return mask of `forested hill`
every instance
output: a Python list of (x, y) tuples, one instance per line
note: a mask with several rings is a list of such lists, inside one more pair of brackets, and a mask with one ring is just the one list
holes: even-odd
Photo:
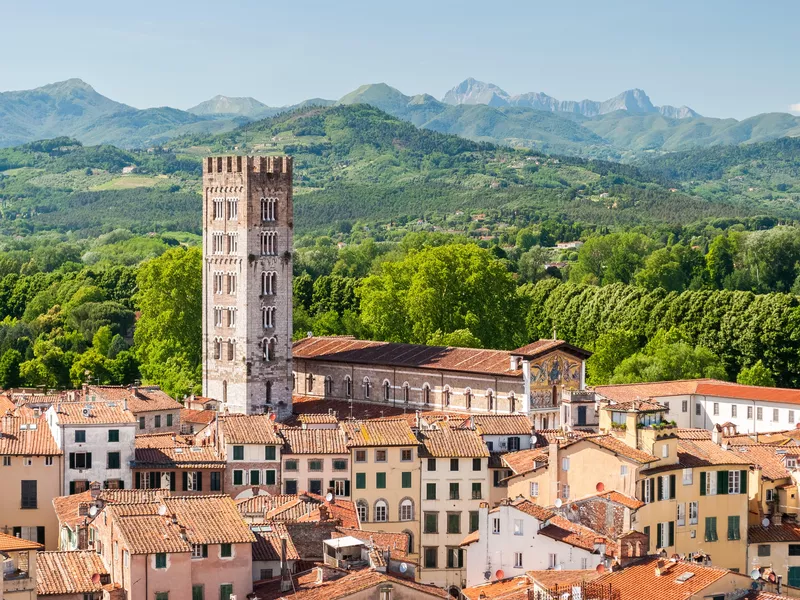
[(617, 163), (552, 156), (483, 143), (415, 127), (373, 107), (359, 104), (324, 107), (306, 107), (253, 123), (226, 134), (180, 137), (161, 148), (133, 152), (110, 146), (85, 147), (70, 138), (61, 138), (0, 150), (0, 232), (21, 234), (50, 229), (90, 236), (120, 227), (144, 234), (151, 231), (200, 231), (200, 157), (210, 153), (251, 153), (290, 154), (295, 157), (296, 221), (299, 232), (348, 231), (355, 224), (371, 228), (392, 223), (419, 223), (421, 227), (452, 229), (452, 218), (486, 213), (488, 225), (523, 224), (553, 219), (611, 229), (641, 225), (683, 225), (713, 218), (745, 218), (759, 215), (796, 218), (799, 212), (794, 206), (776, 205), (771, 199), (729, 198), (720, 194), (710, 197), (684, 184), (671, 184), (669, 173), (649, 165), (645, 169)]

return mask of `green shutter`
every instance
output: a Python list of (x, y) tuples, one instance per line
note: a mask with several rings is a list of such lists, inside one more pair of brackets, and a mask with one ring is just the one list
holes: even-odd
[(657, 523), (656, 538), (656, 548), (659, 548), (661, 543), (663, 532), (663, 527), (662, 523)]
[(141, 473), (139, 472), (135, 472), (134, 477), (134, 481), (135, 489), (141, 489)]
[(401, 481), (402, 488), (412, 488), (412, 472), (402, 472)]
[(748, 475), (749, 471), (747, 470), (740, 471), (741, 493), (743, 494), (747, 494)]
[(276, 451), (275, 446), (265, 446), (265, 460), (275, 460), (276, 458)]
[(192, 600), (204, 600), (204, 589), (202, 585), (192, 585)]
[(254, 469), (250, 471), (250, 485), (252, 486), (256, 486), (260, 484), (260, 471), (255, 469)]
[(646, 550), (648, 554), (650, 551), (650, 526), (646, 526), (644, 527), (643, 528), (643, 532), (647, 539), (647, 548)]
[(268, 485), (275, 485), (276, 481), (276, 471), (274, 470), (267, 470), (266, 473), (266, 479), (265, 484)]
[(717, 472), (717, 494), (719, 495), (728, 493), (728, 471), (723, 470)]
[(170, 491), (176, 491), (177, 477), (177, 473), (173, 471), (173, 472), (170, 473)]
[(365, 489), (366, 487), (366, 473), (356, 473), (356, 489)]
[(241, 470), (234, 470), (233, 473), (233, 485), (239, 486), (238, 485), (243, 485), (243, 471)]
[(669, 498), (671, 499), (675, 499), (676, 497), (676, 474), (672, 474), (668, 477), (670, 477), (670, 491)]
[(740, 518), (737, 514), (736, 516), (728, 516), (728, 531), (727, 536), (728, 540), (740, 540)]
[[(662, 499), (663, 491), (663, 480), (661, 476), (660, 475), (657, 479), (657, 495), (656, 500), (660, 500)], [(660, 537), (659, 535), (659, 539), (661, 539)]]
[(384, 472), (380, 472), (376, 473), (376, 488), (381, 489), (385, 489), (386, 487), (386, 473)]
[(701, 471), (700, 476), (700, 495), (705, 497), (706, 493), (706, 473), (705, 471)]
[(675, 524), (673, 520), (668, 523), (668, 546), (673, 547), (675, 543), (674, 536), (675, 532), (674, 531)]

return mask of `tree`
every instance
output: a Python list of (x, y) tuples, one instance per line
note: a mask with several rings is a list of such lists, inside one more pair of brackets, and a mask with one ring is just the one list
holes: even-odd
[(737, 383), (745, 385), (775, 387), (775, 379), (770, 370), (765, 367), (761, 359), (751, 366), (742, 369), (737, 376)]
[(93, 337), (92, 344), (93, 348), (103, 357), (108, 357), (113, 337), (113, 335), (110, 327), (106, 325), (99, 328)]
[(0, 359), (0, 388), (7, 389), (18, 386), (20, 382), (20, 365), (23, 360), (23, 356), (18, 350), (11, 348), (4, 353)]
[(141, 373), (145, 380), (158, 384), (170, 395), (177, 396), (198, 392), (200, 388), (201, 345), (202, 333), (202, 256), (200, 248), (175, 247), (142, 265), (137, 276), (138, 291), (134, 299), (140, 313), (134, 337)]
[(547, 261), (549, 256), (549, 252), (539, 246), (534, 246), (520, 256), (518, 263), (518, 271), (521, 282), (534, 283), (547, 276), (547, 273), (544, 266)]
[(615, 370), (620, 363), (635, 353), (640, 347), (638, 336), (627, 330), (615, 329), (598, 336), (594, 349), (594, 354), (587, 360), (588, 382), (592, 385), (607, 383), (611, 378)]
[(712, 240), (709, 250), (706, 256), (706, 262), (710, 281), (715, 288), (722, 289), (724, 280), (734, 271), (734, 256), (733, 247), (731, 242), (727, 235), (719, 235)]
[(446, 346), (470, 348), (482, 348), (481, 341), (473, 335), (469, 329), (461, 329), (446, 334), (438, 330), (429, 336), (427, 341), (427, 345), (438, 346)]

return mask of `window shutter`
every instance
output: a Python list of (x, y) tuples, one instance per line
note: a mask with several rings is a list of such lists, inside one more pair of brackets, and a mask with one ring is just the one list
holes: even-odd
[(674, 521), (670, 521), (668, 525), (668, 543), (670, 547), (674, 546), (674, 528), (675, 524)]
[(198, 471), (197, 474), (197, 491), (202, 491), (203, 489), (203, 475), (202, 471)]
[(728, 494), (728, 471), (717, 471), (717, 494)]
[(124, 480), (120, 479), (119, 481), (118, 479), (118, 489), (125, 489)]
[(185, 470), (182, 473), (182, 490), (184, 491), (188, 491), (188, 474)]
[(743, 469), (740, 473), (740, 489), (742, 494), (747, 494), (747, 487), (748, 479), (747, 481), (748, 471)]
[(345, 489), (345, 496), (350, 496), (350, 480), (348, 479), (349, 480), (345, 480), (345, 485), (344, 483)]
[(137, 471), (134, 475), (134, 483), (135, 489), (141, 489), (141, 473)]
[(170, 476), (170, 491), (176, 491), (176, 473), (172, 472)]
[(90, 452), (86, 453), (86, 468), (89, 469), (92, 467), (92, 455)]
[(663, 533), (662, 535), (663, 527), (662, 523), (657, 523), (656, 540), (656, 547), (659, 548), (661, 547), (661, 542), (663, 538)]
[(207, 558), (208, 556), (208, 546), (207, 544), (203, 544), (202, 549), (202, 554), (203, 558)]
[(37, 543), (44, 545), (45, 543), (45, 527), (43, 526), (37, 526)]
[(663, 479), (660, 475), (657, 479), (658, 484), (657, 488), (658, 492), (656, 500), (661, 500), (663, 496)]
[(73, 452), (69, 453), (69, 468), (71, 469), (75, 469), (75, 454), (76, 453)]
[(334, 480), (331, 480), (330, 479), (328, 488), (332, 493), (335, 489), (335, 484)]
[(69, 493), (70, 495), (75, 494), (75, 483), (76, 482), (72, 481), (70, 482), (69, 483)]
[(706, 493), (706, 473), (705, 471), (701, 471), (700, 476), (700, 495), (705, 497)]
[(150, 488), (154, 489), (156, 488), (160, 488), (160, 473), (152, 470), (149, 474), (149, 478)]
[(670, 491), (669, 498), (671, 499), (675, 499), (676, 495), (676, 475), (672, 473), (669, 477), (670, 484)]

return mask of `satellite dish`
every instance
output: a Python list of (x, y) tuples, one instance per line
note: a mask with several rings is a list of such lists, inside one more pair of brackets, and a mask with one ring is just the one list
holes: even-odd
[(756, 580), (760, 578), (760, 571), (757, 569), (753, 569), (750, 573), (750, 577), (754, 580)]
[(99, 573), (94, 573), (91, 578), (92, 583), (95, 585), (99, 585), (101, 581), (101, 577)]
[(269, 417), (270, 420), (274, 422), (276, 419), (276, 415), (275, 413), (271, 413)]
[(601, 481), (596, 484), (596, 491), (600, 493), (601, 493), (604, 491), (605, 487), (604, 483)]
[(600, 574), (605, 573), (605, 571), (606, 569), (604, 564), (600, 563), (601, 564), (598, 564), (596, 568), (596, 572)]
[(559, 498), (557, 498), (554, 504), (557, 509), (562, 507), (561, 506), (563, 505), (563, 501)]
[[(330, 502), (334, 499), (334, 495), (330, 492), (328, 492), (325, 497), (326, 502)], [(405, 572), (404, 570), (403, 572)]]
[(88, 511), (89, 515), (93, 517), (97, 515), (98, 509), (96, 505), (91, 505), (93, 506), (90, 506)]
[(761, 523), (762, 527), (766, 528), (770, 525), (770, 521), (768, 518), (764, 518)]
[(495, 576), (498, 579), (502, 579), (505, 577), (505, 573), (504, 572), (502, 569), (500, 569), (496, 571)]
[(157, 511), (159, 516), (163, 516), (165, 515), (167, 511), (167, 507), (165, 505), (161, 504), (158, 509), (158, 511)]
[(404, 562), (400, 564), (399, 569), (401, 573), (406, 573), (408, 569), (408, 565)]

